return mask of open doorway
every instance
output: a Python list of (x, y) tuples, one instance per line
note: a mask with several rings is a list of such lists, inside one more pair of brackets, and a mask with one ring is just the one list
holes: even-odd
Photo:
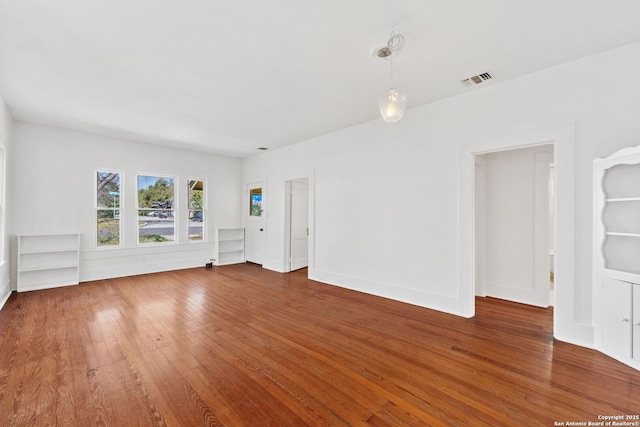
[(592, 326), (575, 322), (578, 315), (577, 295), (583, 292), (576, 283), (576, 135), (574, 122), (556, 125), (493, 136), (461, 142), (458, 148), (459, 165), (458, 170), (458, 213), (458, 288), (457, 313), (466, 317), (473, 317), (475, 313), (476, 289), (475, 265), (476, 252), (475, 248), (474, 169), (475, 155), (496, 151), (550, 144), (554, 146), (555, 179), (554, 183), (555, 197), (554, 271), (555, 297), (553, 313), (554, 337), (563, 341), (578, 343), (594, 342)]
[(552, 306), (554, 299), (553, 279), (554, 251), (554, 230), (555, 198), (553, 174), (554, 144), (545, 144), (528, 147), (475, 154), (475, 221), (475, 273), (476, 295), (493, 297), (543, 307)]

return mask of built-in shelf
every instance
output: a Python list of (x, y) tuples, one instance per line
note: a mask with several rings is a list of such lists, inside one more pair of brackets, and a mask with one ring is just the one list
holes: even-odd
[(17, 290), (21, 292), (79, 284), (79, 256), (80, 234), (22, 235), (17, 235)]
[(594, 160), (594, 241), (593, 272), (594, 286), (593, 290), (594, 344), (597, 349), (640, 370), (640, 146), (621, 150), (607, 158)]
[(217, 228), (214, 246), (215, 250), (214, 251), (215, 255), (214, 262), (217, 265), (225, 265), (245, 262), (245, 232), (244, 228)]

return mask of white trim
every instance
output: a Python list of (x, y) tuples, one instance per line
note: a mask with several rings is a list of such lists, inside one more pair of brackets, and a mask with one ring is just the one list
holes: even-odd
[(0, 288), (0, 311), (12, 293), (12, 286), (10, 274), (10, 263), (7, 259), (0, 262), (0, 277), (5, 281)]
[(478, 154), (546, 144), (554, 144), (554, 154), (556, 170), (556, 195), (557, 199), (555, 243), (556, 265), (555, 279), (556, 287), (556, 304), (554, 312), (554, 336), (564, 341), (577, 343), (592, 342), (582, 326), (578, 327), (575, 318), (576, 285), (575, 280), (575, 150), (575, 123), (550, 126), (543, 128), (462, 143), (458, 146), (459, 162), (458, 256), (458, 312), (462, 315), (471, 317), (475, 314), (474, 233), (474, 157)]
[(394, 300), (447, 313), (455, 313), (459, 305), (457, 297), (450, 297), (418, 290), (370, 280), (357, 277), (341, 275), (326, 271), (313, 269), (313, 271), (309, 270), (309, 279), (347, 289)]
[(282, 271), (284, 273), (291, 272), (291, 199), (292, 183), (295, 179), (284, 181), (284, 224), (283, 228), (284, 240), (284, 259)]
[[(2, 290), (1, 292), (0, 290), (0, 310), (2, 309), (8, 300), (12, 293), (10, 280), (3, 285)], [(6, 292), (3, 297), (3, 292)]]

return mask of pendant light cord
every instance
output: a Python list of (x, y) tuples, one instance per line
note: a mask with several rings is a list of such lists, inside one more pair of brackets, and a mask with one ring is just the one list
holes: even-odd
[(389, 55), (387, 59), (390, 61), (390, 86), (393, 87), (393, 78), (394, 74), (393, 65), (393, 56), (397, 54), (404, 47), (405, 41), (404, 36), (400, 34), (396, 34), (392, 31), (389, 39), (387, 43), (387, 48), (391, 51), (391, 55)]
[(403, 48), (405, 43), (405, 39), (403, 35), (399, 34), (396, 35), (393, 31), (387, 43), (387, 47), (392, 51), (394, 52), (398, 52)]

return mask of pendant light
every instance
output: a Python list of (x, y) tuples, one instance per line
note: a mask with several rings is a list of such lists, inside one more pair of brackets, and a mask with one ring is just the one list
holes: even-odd
[(391, 79), (391, 87), (380, 95), (379, 100), (379, 111), (384, 121), (389, 122), (396, 122), (400, 120), (405, 112), (407, 101), (406, 95), (393, 87), (393, 56), (397, 54), (403, 47), (405, 41), (404, 36), (392, 32), (386, 46), (377, 50), (377, 57), (390, 61)]

